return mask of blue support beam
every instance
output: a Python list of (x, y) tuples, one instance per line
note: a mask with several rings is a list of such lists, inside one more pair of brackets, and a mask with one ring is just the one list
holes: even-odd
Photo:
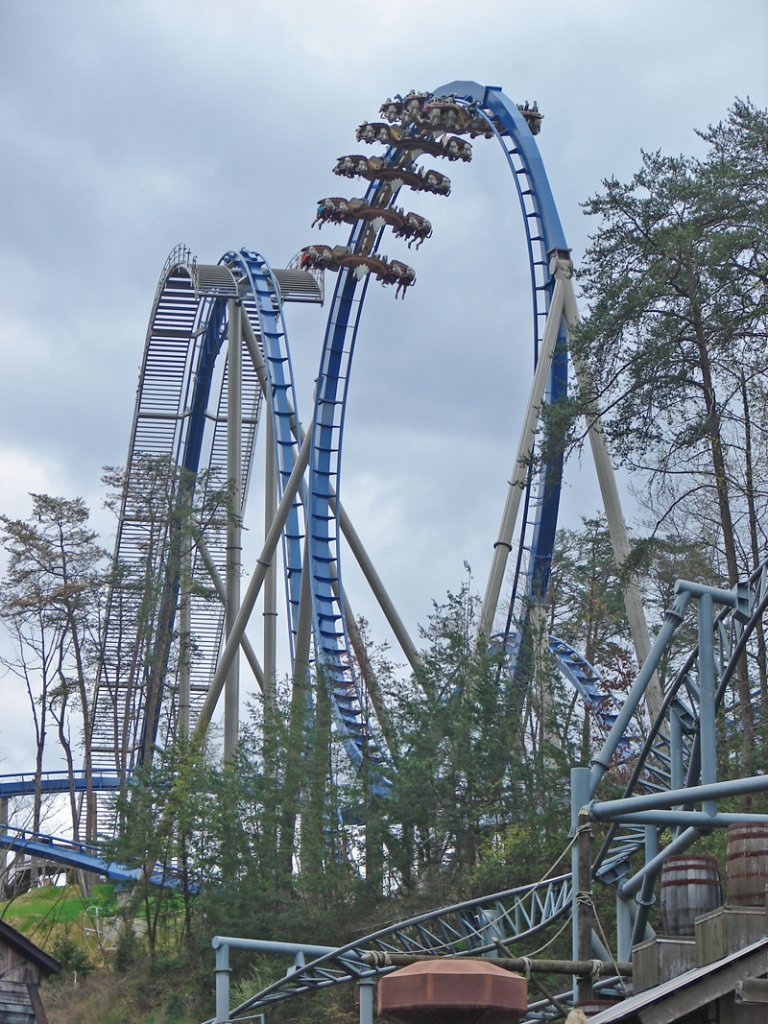
[[(0, 775), (0, 798), (34, 795), (38, 790), (45, 795), (71, 792), (84, 792), (87, 788), (86, 776), (84, 772), (76, 772), (72, 777), (65, 771), (44, 773), (37, 784), (35, 773), (25, 773)], [(120, 789), (120, 780), (116, 775), (95, 773), (92, 778), (92, 791), (114, 791)]]

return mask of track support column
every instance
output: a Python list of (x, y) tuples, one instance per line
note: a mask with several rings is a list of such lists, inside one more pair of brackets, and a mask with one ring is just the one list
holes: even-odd
[[(242, 382), (241, 371), (241, 306), (238, 299), (230, 299), (228, 303), (227, 416), (227, 466), (229, 507), (227, 521), (226, 625), (226, 635), (228, 640), (232, 635), (240, 604), (241, 554), (241, 520), (242, 498), (241, 465)], [(239, 718), (239, 660), (237, 652), (231, 663), (226, 679), (224, 717), (224, 761), (231, 761), (234, 756), (238, 740)]]
[[(265, 578), (263, 605), (264, 633), (264, 681), (263, 694), (265, 710), (271, 713), (274, 709), (276, 700), (277, 620), (277, 574), (275, 560), (273, 560)], [(265, 391), (264, 400), (267, 405), (266, 432), (265, 507), (265, 536), (274, 519), (278, 504), (277, 481), (271, 411), (269, 407), (269, 395)]]
[[(588, 433), (593, 461), (601, 493), (610, 538), (617, 567), (621, 568), (631, 552), (628, 532), (622, 510), (616, 478), (606, 443), (604, 431), (600, 417), (596, 411), (588, 414)], [(624, 602), (639, 668), (644, 665), (651, 651), (651, 641), (639, 586), (634, 578), (629, 578), (624, 585)], [(663, 703), (663, 693), (658, 675), (654, 672), (648, 684), (645, 695), (645, 703), (652, 721), (659, 717)], [(580, 319), (572, 280), (565, 281), (564, 312), (569, 331), (573, 331)], [(590, 394), (590, 376), (587, 367), (572, 354), (574, 369), (578, 391), (581, 395)]]
[(479, 622), (479, 632), (487, 637), (492, 633), (494, 620), (527, 474), (529, 461), (534, 447), (536, 431), (564, 309), (564, 278), (565, 268), (558, 266), (555, 272), (556, 280), (542, 340), (541, 348), (518, 447), (509, 484), (507, 496), (497, 539), (494, 545), (494, 551)]
[(374, 1016), (375, 979), (372, 977), (361, 977), (358, 983), (359, 999), (359, 1024), (373, 1024)]
[(191, 659), (191, 580), (192, 571), (191, 548), (191, 537), (188, 529), (185, 529), (181, 547), (179, 582), (179, 661), (178, 684), (178, 725), (179, 737), (185, 741), (189, 738), (190, 716), (190, 681)]
[(216, 952), (215, 981), (215, 1024), (225, 1024), (230, 1018), (229, 1010), (230, 994), (230, 978), (231, 972), (229, 956), (229, 945), (216, 937), (213, 941), (213, 945)]
[[(588, 833), (582, 826), (588, 826), (589, 817), (586, 811), (590, 796), (590, 769), (581, 767), (571, 769), (571, 835), (575, 838), (571, 850), (572, 884), (572, 957), (577, 961), (583, 954), (586, 960), (591, 957), (592, 911), (591, 896), (591, 829)], [(580, 979), (574, 978), (573, 999), (585, 998), (585, 988)], [(589, 986), (591, 992), (591, 980)]]

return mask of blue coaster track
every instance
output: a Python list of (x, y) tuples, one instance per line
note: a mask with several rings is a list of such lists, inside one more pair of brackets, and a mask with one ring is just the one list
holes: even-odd
[[(378, 764), (386, 755), (380, 738), (366, 713), (362, 687), (354, 667), (341, 599), (343, 590), (338, 521), (331, 508), (332, 495), (340, 493), (343, 437), (353, 355), (369, 277), (361, 278), (353, 267), (343, 267), (339, 273), (326, 328), (316, 389), (309, 477), (308, 537), (311, 568), (316, 656), (333, 694), (340, 732), (353, 763), (359, 767), (365, 759)], [(438, 88), (423, 102), (446, 97), (481, 120), (487, 133), (501, 145), (520, 202), (529, 259), (534, 316), (534, 357), (537, 361), (540, 343), (554, 285), (550, 264), (551, 253), (567, 254), (568, 248), (538, 148), (525, 116), (498, 88), (459, 81)], [(507, 635), (519, 619), (524, 630), (529, 608), (543, 600), (548, 582), (558, 514), (562, 476), (562, 458), (554, 458), (527, 478), (523, 526), (520, 535)], [(553, 404), (566, 395), (568, 357), (566, 325), (561, 322), (545, 400)], [(365, 205), (392, 209), (401, 185), (374, 178), (366, 193)], [(365, 221), (358, 220), (353, 227), (346, 247), (353, 253), (375, 254), (383, 234), (382, 228), (371, 246)], [(411, 173), (415, 167), (408, 150), (391, 145), (383, 159), (384, 167)]]
[[(170, 545), (167, 520), (160, 525), (162, 536), (151, 546), (147, 537), (153, 528), (141, 489), (148, 462), (162, 460), (195, 476), (203, 465), (209, 470), (206, 486), (213, 487), (226, 465), (226, 406), (228, 374), (225, 364), (212, 412), (210, 408), (214, 371), (227, 329), (227, 299), (237, 296), (264, 359), (269, 388), (275, 464), (281, 493), (297, 455), (295, 388), (278, 286), (267, 261), (248, 249), (226, 253), (218, 265), (226, 272), (204, 288), (199, 284), (200, 269), (187, 249), (172, 252), (158, 286), (148, 331), (137, 396), (116, 545), (115, 562), (162, 578), (168, 569)], [(117, 586), (110, 603), (105, 654), (97, 682), (92, 721), (93, 767), (125, 778), (142, 759), (147, 748), (174, 728), (176, 713), (174, 687), (168, 686), (154, 696), (146, 691), (153, 661), (162, 660), (162, 678), (167, 667), (167, 641), (174, 628), (178, 591), (178, 573), (166, 581), (170, 600), (158, 599), (150, 611), (125, 601), (119, 602)], [(223, 625), (223, 611), (203, 598), (192, 598), (192, 627), (196, 642), (191, 699), (191, 723), (204, 700), (217, 663)], [(246, 345), (243, 341), (243, 420), (241, 431), (243, 498), (239, 514), (243, 514), (262, 403), (261, 387)], [(301, 495), (292, 504), (283, 538), (290, 638), (292, 646), (299, 598), (304, 527)], [(214, 522), (206, 531), (206, 545), (215, 569), (223, 575), (225, 560), (225, 530)], [(208, 572), (197, 553), (192, 576), (202, 589), (211, 587)]]

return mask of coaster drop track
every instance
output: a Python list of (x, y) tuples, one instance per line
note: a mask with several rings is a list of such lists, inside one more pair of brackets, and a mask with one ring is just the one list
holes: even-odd
[[(195, 475), (203, 466), (224, 475), (228, 369), (221, 376), (217, 403), (210, 400), (215, 365), (227, 332), (228, 300), (236, 295), (246, 311), (243, 350), (242, 494), (246, 491), (263, 403), (270, 417), (281, 495), (298, 458), (301, 439), (280, 284), (263, 258), (245, 250), (222, 257), (220, 278), (207, 280), (188, 251), (174, 251), (161, 277), (148, 332), (136, 404), (116, 550), (116, 562), (168, 580), (154, 593), (151, 609), (131, 603), (131, 589), (114, 588), (105, 656), (97, 687), (92, 734), (95, 767), (124, 777), (174, 732), (178, 711), (178, 686), (165, 684), (169, 645), (176, 623), (178, 576), (170, 573), (170, 519), (149, 523), (141, 479), (158, 459)], [(391, 761), (364, 683), (357, 675), (342, 580), (339, 501), (344, 426), (354, 353), (372, 267), (390, 273), (392, 264), (378, 254), (388, 225), (398, 221), (397, 197), (404, 187), (436, 191), (446, 176), (417, 168), (416, 158), (426, 152), (447, 152), (446, 139), (466, 160), (472, 149), (456, 132), (495, 139), (502, 149), (520, 204), (530, 268), (534, 361), (539, 359), (555, 285), (556, 258), (567, 258), (567, 245), (531, 127), (537, 128), (539, 114), (520, 109), (499, 90), (458, 81), (417, 99), (409, 111), (396, 101), (390, 114), (400, 125), (363, 125), (357, 135), (395, 139), (382, 158), (345, 158), (356, 162), (339, 172), (350, 177), (360, 172), (371, 180), (361, 205), (369, 214), (355, 219), (341, 258), (322, 348), (308, 450), (308, 468), (282, 532), (291, 658), (295, 656), (303, 566), (308, 567), (313, 627), (313, 654), (330, 683), (338, 729), (353, 763)], [(515, 661), (532, 607), (539, 606), (546, 591), (559, 507), (563, 460), (554, 459), (526, 473), (509, 614), (501, 638)], [(191, 693), (191, 725), (208, 698), (222, 642), (223, 614), (209, 600), (193, 597), (192, 626), (196, 646)], [(551, 648), (565, 674), (608, 727), (616, 714), (593, 669), (568, 646), (552, 637)], [(568, 352), (565, 319), (558, 313), (547, 359), (545, 401), (556, 402), (566, 394)], [(226, 539), (220, 523), (206, 529), (203, 555), (196, 549), (192, 573), (200, 589), (210, 589), (211, 568), (224, 576)], [(506, 556), (512, 547), (511, 528), (495, 543), (496, 591), (484, 604), (486, 630), (492, 632)], [(390, 619), (413, 666), (418, 656), (394, 611)], [(254, 342), (268, 375), (266, 404), (254, 365)], [(303, 562), (305, 531), (309, 560)], [(305, 253), (329, 248), (308, 246)]]

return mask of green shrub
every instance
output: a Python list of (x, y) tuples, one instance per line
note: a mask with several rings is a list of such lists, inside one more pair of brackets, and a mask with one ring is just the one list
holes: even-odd
[(67, 934), (57, 936), (51, 947), (51, 954), (61, 965), (62, 969), (57, 978), (71, 980), (87, 976), (94, 968), (85, 950)]

